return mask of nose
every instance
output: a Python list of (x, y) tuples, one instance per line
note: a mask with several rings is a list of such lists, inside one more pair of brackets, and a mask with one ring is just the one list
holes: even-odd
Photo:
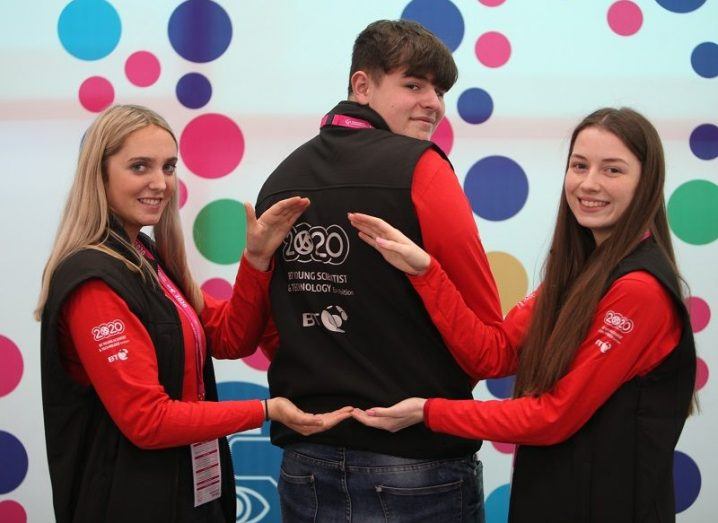
[(160, 169), (156, 169), (152, 172), (149, 184), (149, 189), (157, 191), (164, 191), (167, 186), (167, 182), (165, 178), (165, 173)]
[(443, 98), (440, 97), (434, 89), (427, 89), (427, 93), (422, 102), (423, 107), (430, 109), (440, 114), (443, 110)]

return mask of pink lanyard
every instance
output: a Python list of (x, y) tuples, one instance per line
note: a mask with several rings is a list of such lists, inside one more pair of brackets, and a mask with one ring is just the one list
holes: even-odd
[[(206, 342), (203, 329), (195, 310), (190, 306), (175, 285), (167, 276), (158, 263), (157, 270), (160, 283), (172, 300), (188, 321), (194, 335), (196, 380), (198, 393), (198, 398), (200, 401), (205, 399), (205, 390), (202, 370), (204, 366), (206, 351)], [(151, 260), (155, 259), (153, 255), (146, 249), (143, 244), (136, 239), (134, 246), (142, 256)]]
[(365, 120), (354, 117), (348, 117), (344, 115), (337, 115), (327, 114), (321, 119), (320, 128), (327, 125), (345, 127), (355, 129), (370, 129), (375, 127), (372, 124)]

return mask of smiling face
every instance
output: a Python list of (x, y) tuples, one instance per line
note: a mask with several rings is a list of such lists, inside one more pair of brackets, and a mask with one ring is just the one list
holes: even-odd
[(107, 180), (105, 185), (108, 204), (110, 208), (121, 220), (130, 240), (134, 241), (143, 226), (154, 225), (160, 220), (161, 216), (176, 188), (175, 170), (177, 161), (177, 146), (171, 135), (165, 130), (153, 124), (128, 134), (121, 149), (115, 154), (109, 157), (106, 164)]
[(419, 139), (429, 140), (445, 113), (444, 92), (435, 85), (431, 78), (424, 78), (405, 75), (406, 68), (400, 68), (388, 73), (379, 75), (370, 75), (363, 71), (357, 71), (352, 77), (353, 99), (362, 104), (367, 104), (383, 117), (392, 132)]
[(591, 230), (597, 245), (609, 237), (614, 226), (629, 206), (635, 194), (641, 176), (641, 163), (616, 135), (600, 127), (587, 127), (577, 135), (569, 160), (564, 184), (565, 194), (569, 207), (580, 225)]

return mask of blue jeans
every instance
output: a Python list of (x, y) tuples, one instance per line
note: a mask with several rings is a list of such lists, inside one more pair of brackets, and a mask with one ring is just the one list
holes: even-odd
[(285, 447), (278, 486), (283, 522), (353, 522), (357, 523), (382, 522), (429, 522), (433, 523), (470, 522), (484, 523), (482, 464), (473, 456), (462, 458), (435, 460), (411, 459), (318, 444), (301, 443)]

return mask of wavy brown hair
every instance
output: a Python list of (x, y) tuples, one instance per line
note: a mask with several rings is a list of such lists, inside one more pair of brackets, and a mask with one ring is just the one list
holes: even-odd
[(647, 119), (635, 111), (627, 108), (603, 108), (587, 116), (573, 131), (568, 154), (570, 159), (577, 136), (582, 130), (592, 127), (603, 129), (618, 137), (641, 163), (640, 178), (632, 202), (616, 223), (610, 236), (597, 247), (590, 230), (580, 225), (569, 208), (565, 193), (562, 191), (551, 247), (544, 265), (544, 277), (535, 307), (533, 318), (522, 347), (515, 388), (514, 397), (540, 394), (550, 390), (566, 372), (591, 324), (599, 301), (604, 294), (611, 274), (621, 260), (635, 249), (646, 231), (650, 231), (654, 240), (671, 263), (677, 278), (679, 278), (666, 215), (664, 196), (665, 163), (662, 145), (657, 131)]

